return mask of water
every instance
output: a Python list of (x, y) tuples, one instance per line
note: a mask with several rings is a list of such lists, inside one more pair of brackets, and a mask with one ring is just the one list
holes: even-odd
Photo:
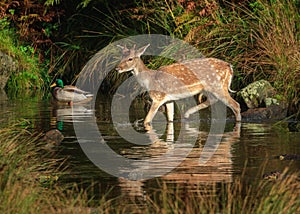
[[(105, 194), (113, 187), (112, 195), (126, 194), (131, 197), (143, 197), (157, 185), (156, 179), (171, 184), (184, 185), (186, 189), (193, 190), (198, 184), (217, 183), (231, 183), (237, 177), (243, 176), (244, 181), (252, 183), (262, 179), (262, 174), (274, 171), (282, 172), (287, 167), (292, 171), (298, 171), (300, 167), (299, 161), (279, 160), (276, 156), (284, 154), (300, 154), (300, 132), (291, 132), (286, 128), (276, 126), (272, 123), (242, 123), (240, 127), (235, 127), (234, 123), (230, 121), (226, 122), (225, 131), (219, 145), (213, 145), (209, 148), (214, 150), (212, 157), (204, 164), (199, 163), (199, 158), (210, 154), (205, 146), (210, 129), (209, 110), (200, 113), (201, 122), (193, 120), (183, 123), (176, 121), (172, 124), (167, 124), (165, 120), (155, 119), (152, 130), (145, 131), (140, 120), (145, 117), (144, 103), (137, 100), (131, 105), (129, 122), (112, 123), (110, 112), (111, 106), (103, 97), (98, 98), (95, 111), (88, 105), (75, 105), (72, 110), (69, 106), (59, 106), (52, 103), (50, 99), (35, 95), (29, 96), (21, 96), (11, 99), (7, 98), (2, 94), (0, 102), (1, 127), (25, 117), (30, 122), (32, 131), (46, 132), (52, 129), (59, 128), (65, 137), (61, 145), (56, 148), (59, 157), (65, 157), (70, 167), (70, 173), (63, 178), (63, 182), (76, 182), (84, 186), (90, 184), (92, 179), (97, 184), (93, 193), (98, 196)], [(122, 171), (124, 179), (116, 177), (100, 169), (87, 157), (78, 141), (78, 133), (74, 130), (74, 125), (81, 127), (84, 123), (86, 137), (82, 138), (83, 145), (95, 146), (92, 152), (101, 161), (105, 158), (111, 166), (115, 168), (114, 159), (110, 159), (104, 151), (97, 149), (101, 145), (108, 145), (111, 150), (124, 160), (133, 160), (128, 162), (121, 163), (118, 170)], [(147, 142), (135, 141), (136, 137), (123, 136), (118, 133), (128, 133), (132, 130), (142, 136)], [(96, 142), (92, 142), (90, 136), (95, 135), (95, 130), (89, 128), (92, 123), (96, 124), (97, 132), (101, 132), (101, 138)], [(159, 175), (158, 178), (149, 178), (137, 181), (130, 181), (124, 178), (138, 179), (148, 175)], [(170, 155), (162, 158), (164, 154)], [(162, 116), (161, 111), (157, 114)]]

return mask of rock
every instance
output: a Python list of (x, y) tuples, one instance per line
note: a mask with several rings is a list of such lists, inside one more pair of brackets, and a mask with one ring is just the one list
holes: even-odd
[(262, 106), (264, 104), (265, 106), (270, 105), (273, 103), (278, 103), (276, 99), (273, 99), (274, 95), (276, 95), (276, 91), (275, 90), (268, 81), (263, 80), (259, 80), (250, 84), (249, 85), (238, 92), (238, 96), (241, 96), (243, 100), (249, 109), (257, 108)]
[(4, 88), (6, 85), (7, 81), (11, 74), (12, 73), (16, 71), (17, 69), (16, 63), (12, 57), (8, 55), (1, 51), (0, 52), (0, 89), (4, 89)]
[(62, 133), (58, 130), (57, 129), (53, 129), (47, 132), (46, 133), (42, 139), (42, 141), (46, 143), (46, 145), (50, 147), (52, 146), (56, 146), (61, 145), (59, 144), (63, 141), (64, 137)]
[(243, 119), (254, 120), (277, 120), (284, 119), (287, 115), (287, 104), (282, 97), (276, 91), (267, 80), (260, 80), (250, 84), (237, 93), (240, 103), (245, 103), (248, 109), (244, 112), (242, 114)]
[(285, 118), (287, 114), (287, 109), (285, 106), (277, 105), (271, 105), (271, 106), (263, 108), (259, 108), (249, 109), (246, 111), (241, 113), (242, 118), (248, 120), (252, 121), (263, 120), (280, 120)]

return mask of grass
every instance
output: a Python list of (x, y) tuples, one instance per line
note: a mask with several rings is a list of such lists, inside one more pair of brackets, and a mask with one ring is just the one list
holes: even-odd
[(233, 10), (220, 9), (215, 12), (217, 18), (216, 23), (208, 28), (203, 28), (197, 32), (196, 36), (191, 40), (208, 56), (212, 56), (220, 58), (232, 63), (235, 68), (235, 77), (233, 83), (233, 88), (239, 89), (256, 80), (265, 79), (269, 81), (275, 88), (281, 97), (285, 99), (290, 104), (289, 111), (290, 114), (294, 113), (299, 114), (300, 62), (299, 53), (300, 39), (299, 35), (300, 24), (299, 5), (298, 1), (277, 0), (273, 1), (258, 0), (242, 6), (233, 4), (228, 4)]
[[(300, 213), (300, 191), (299, 172), (288, 174), (285, 178), (273, 181), (258, 179), (259, 183), (247, 184), (240, 178), (235, 178), (233, 183), (213, 184), (200, 184), (176, 183), (159, 180), (150, 183), (147, 191), (144, 196), (130, 196), (124, 193), (117, 197), (112, 197), (109, 190), (103, 197), (98, 197), (92, 194), (92, 188), (84, 189), (79, 188), (77, 184), (67, 184), (60, 183), (60, 177), (68, 171), (62, 165), (63, 161), (51, 156), (49, 150), (45, 150), (44, 143), (39, 140), (42, 135), (26, 131), (26, 120), (19, 123), (0, 130), (0, 213), (7, 213), (121, 213), (225, 213), (291, 213)], [(131, 182), (134, 186), (136, 182)]]
[(44, 89), (45, 85), (48, 81), (48, 77), (43, 67), (39, 64), (38, 59), (35, 55), (35, 49), (29, 45), (21, 45), (16, 34), (13, 29), (9, 27), (8, 21), (4, 18), (0, 20), (0, 50), (6, 54), (12, 57), (16, 64), (16, 69), (11, 75), (9, 81), (8, 79), (7, 88), (10, 90), (17, 90), (40, 89)]
[(48, 152), (45, 151), (43, 143), (39, 140), (41, 136), (40, 134), (33, 134), (29, 132), (24, 127), (24, 121), (19, 121), (21, 122), (0, 130), (0, 209), (1, 213), (34, 213), (38, 212), (43, 213), (49, 212), (54, 213), (66, 207), (71, 210), (73, 206), (79, 205), (85, 208), (84, 199), (79, 202), (77, 198), (73, 196), (70, 191), (68, 196), (65, 190), (57, 185), (57, 179), (63, 173), (59, 166), (61, 161), (50, 156)]
[[(191, 191), (187, 186), (183, 189), (178, 185), (173, 189), (169, 188), (166, 184), (162, 184), (161, 189), (157, 191), (157, 198), (153, 199), (151, 208), (157, 213), (250, 213), (295, 213), (299, 212), (299, 199), (296, 198), (300, 195), (299, 182), (295, 179), (297, 178), (292, 176), (285, 180), (274, 182), (261, 181), (256, 185), (245, 185), (241, 180), (237, 179), (232, 183), (219, 185), (216, 184), (198, 185)], [(158, 206), (158, 204), (162, 204), (162, 206)]]

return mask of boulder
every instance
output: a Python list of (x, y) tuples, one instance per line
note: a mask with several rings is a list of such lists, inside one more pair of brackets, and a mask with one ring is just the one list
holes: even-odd
[(41, 140), (46, 143), (46, 146), (49, 147), (61, 145), (59, 144), (63, 141), (64, 137), (62, 133), (58, 130), (57, 129), (53, 129), (45, 133), (44, 137)]
[(244, 102), (248, 109), (244, 112), (242, 112), (242, 116), (244, 119), (255, 120), (279, 120), (285, 118), (287, 115), (287, 104), (282, 97), (276, 91), (267, 80), (260, 80), (250, 84), (244, 88), (239, 91), (237, 95), (243, 104)]
[(240, 96), (243, 100), (249, 109), (257, 108), (261, 106), (263, 104), (265, 104), (265, 106), (272, 104), (274, 101), (276, 104), (277, 100), (272, 98), (276, 95), (276, 91), (275, 90), (268, 81), (264, 80), (260, 80), (250, 84), (246, 87), (242, 89), (238, 92), (238, 96)]
[(282, 174), (281, 172), (277, 171), (272, 171), (272, 172), (265, 174), (263, 174), (263, 179), (268, 180), (276, 180), (280, 178), (281, 178)]
[(3, 87), (5, 87), (8, 80), (11, 74), (17, 70), (16, 62), (15, 61), (12, 57), (1, 51), (0, 52), (0, 90), (5, 88)]

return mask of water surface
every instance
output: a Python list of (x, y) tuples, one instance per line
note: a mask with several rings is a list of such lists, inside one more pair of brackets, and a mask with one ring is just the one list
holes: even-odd
[[(279, 160), (276, 156), (284, 154), (300, 154), (300, 132), (292, 132), (287, 128), (276, 126), (272, 123), (241, 123), (240, 127), (236, 127), (232, 121), (228, 120), (220, 144), (214, 148), (213, 156), (204, 164), (199, 163), (200, 156), (205, 154), (204, 149), (210, 129), (211, 121), (206, 118), (210, 114), (209, 109), (200, 113), (201, 122), (193, 120), (182, 123), (178, 120), (170, 124), (163, 120), (154, 120), (153, 129), (149, 131), (145, 131), (140, 120), (145, 117), (144, 102), (136, 100), (131, 106), (129, 122), (113, 124), (110, 113), (110, 103), (107, 98), (102, 97), (97, 100), (95, 109), (88, 105), (63, 106), (53, 104), (49, 98), (44, 98), (40, 96), (32, 95), (5, 99), (1, 97), (0, 105), (1, 127), (18, 120), (24, 118), (30, 122), (32, 131), (46, 132), (52, 129), (59, 129), (65, 137), (61, 145), (56, 148), (59, 157), (69, 158), (66, 160), (70, 166), (70, 173), (63, 178), (64, 182), (77, 182), (81, 184), (90, 184), (91, 180), (97, 183), (95, 194), (102, 195), (113, 187), (113, 195), (124, 194), (134, 197), (143, 197), (157, 184), (156, 179), (172, 184), (184, 185), (187, 189), (192, 190), (201, 184), (233, 182), (235, 178), (243, 176), (244, 180), (251, 183), (262, 179), (262, 174), (274, 171), (283, 171), (287, 167), (292, 171), (298, 171), (300, 167), (299, 161)], [(145, 161), (151, 166), (151, 174), (160, 174), (157, 178), (134, 181), (116, 177), (100, 169), (84, 153), (79, 143), (74, 128), (74, 124), (83, 123), (87, 128), (87, 135), (94, 134), (88, 127), (95, 121), (101, 136), (98, 142), (85, 141), (89, 144), (105, 144), (121, 157), (125, 159)], [(147, 172), (147, 164), (140, 164), (128, 166), (124, 163), (120, 168), (125, 175), (138, 179), (141, 172)], [(131, 139), (125, 139), (116, 130), (121, 130), (126, 133), (134, 130), (148, 139), (150, 143), (144, 145)], [(104, 153), (95, 149), (94, 153), (100, 157), (106, 157)], [(171, 158), (165, 159), (160, 158), (163, 154), (172, 154)], [(178, 161), (186, 151), (189, 151), (183, 161)], [(162, 174), (163, 170), (169, 173)]]

